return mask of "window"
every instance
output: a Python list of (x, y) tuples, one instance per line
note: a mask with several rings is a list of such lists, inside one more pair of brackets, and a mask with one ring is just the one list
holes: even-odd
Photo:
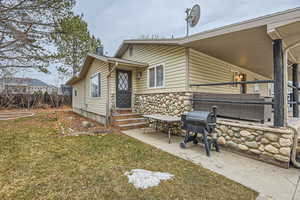
[(149, 86), (150, 88), (155, 87), (155, 68), (151, 68), (150, 70), (149, 68)]
[(77, 90), (75, 88), (74, 92), (74, 96), (77, 96)]
[[(254, 84), (253, 91), (255, 93), (259, 93), (260, 91), (260, 89), (259, 84)], [(258, 79), (255, 79), (256, 82)]]
[(100, 73), (97, 73), (97, 74), (91, 77), (90, 79), (91, 97), (100, 97), (101, 95), (101, 78)]
[(164, 87), (164, 67), (163, 65), (159, 65), (154, 67), (153, 67), (148, 70), (148, 78), (149, 88), (157, 88)]

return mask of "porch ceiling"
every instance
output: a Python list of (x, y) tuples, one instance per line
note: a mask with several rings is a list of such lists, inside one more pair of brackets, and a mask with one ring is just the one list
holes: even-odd
[[(279, 34), (279, 35), (284, 41), (287, 46), (290, 46), (296, 43), (296, 42), (300, 42), (300, 21), (299, 21), (280, 27), (276, 28), (276, 29)], [(300, 46), (299, 46), (292, 49), (291, 50), (293, 57), (294, 58), (290, 58), (292, 62), (293, 61), (296, 62), (300, 62)]]
[(184, 46), (190, 47), (197, 50), (212, 56), (249, 70), (265, 76), (272, 79), (273, 69), (273, 60), (272, 43), (272, 39), (268, 36), (267, 31), (267, 26), (261, 26), (249, 29), (233, 32), (212, 37), (185, 43)]
[[(284, 48), (290, 47), (298, 42), (300, 42), (300, 21), (292, 22), (294, 21), (291, 22), (281, 26), (271, 25), (268, 29), (269, 34), (272, 39), (276, 39), (280, 38), (283, 39), (284, 44)], [(300, 45), (290, 49), (289, 58), (289, 64), (298, 63), (300, 63)], [(291, 79), (291, 74), (292, 68), (289, 68), (289, 79)], [(300, 20), (300, 18), (297, 19)]]
[[(300, 40), (300, 7), (289, 10), (250, 20), (204, 32), (193, 35), (184, 39), (180, 43), (180, 45), (193, 48), (207, 54), (220, 59), (265, 76), (269, 78), (273, 78), (273, 53), (272, 40), (279, 39), (283, 39), (283, 47), (285, 48)], [(300, 63), (300, 46), (297, 47), (291, 50), (289, 54), (289, 63)]]

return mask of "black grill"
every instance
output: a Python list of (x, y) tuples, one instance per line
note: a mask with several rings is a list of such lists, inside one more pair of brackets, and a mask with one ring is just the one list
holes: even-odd
[[(186, 133), (185, 140), (180, 144), (182, 148), (186, 148), (186, 144), (192, 141), (195, 145), (199, 142), (197, 137), (198, 133), (202, 134), (202, 142), (204, 143), (207, 156), (210, 156), (210, 151), (212, 146), (214, 146), (215, 147), (217, 152), (219, 152), (219, 147), (215, 138), (209, 137), (214, 131), (216, 126), (217, 116), (217, 109), (216, 107), (212, 107), (212, 112), (202, 111), (195, 111), (182, 115), (181, 119), (182, 121), (182, 129), (186, 130)], [(195, 133), (192, 136), (191, 133)]]

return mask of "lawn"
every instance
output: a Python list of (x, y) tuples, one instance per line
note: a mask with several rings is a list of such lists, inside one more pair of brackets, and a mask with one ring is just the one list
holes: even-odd
[[(142, 199), (148, 200), (165, 199), (182, 199), (225, 200), (229, 199), (244, 200), (254, 200), (257, 196), (256, 192), (213, 172), (176, 157), (133, 139), (117, 133), (95, 136), (62, 136), (59, 124), (71, 125), (65, 121), (75, 120), (72, 113), (40, 113), (32, 117), (19, 119), (12, 121), (0, 121), (0, 200), (16, 200), (23, 199), (30, 200), (49, 199), (53, 200), (60, 199), (114, 199), (129, 200)], [(173, 179), (164, 181), (158, 186), (143, 190), (137, 189), (129, 183), (124, 173), (132, 169), (143, 169), (166, 172), (176, 175)], [(74, 115), (77, 121), (80, 118)]]

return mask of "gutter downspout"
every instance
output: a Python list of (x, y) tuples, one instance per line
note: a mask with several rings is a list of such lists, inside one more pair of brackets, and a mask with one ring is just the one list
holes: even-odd
[[(293, 130), (294, 134), (292, 150), (291, 161), (296, 168), (300, 168), (300, 163), (297, 162), (296, 157), (296, 150), (298, 143), (298, 132), (296, 128), (292, 126), (288, 125), (289, 128)], [(288, 53), (291, 49), (296, 47), (300, 45), (300, 41), (298, 41), (294, 43), (286, 48), (285, 47), (284, 54), (284, 68), (287, 69), (288, 65)], [(287, 73), (286, 71), (286, 75), (287, 77)]]
[(111, 114), (110, 105), (110, 79), (113, 72), (116, 68), (118, 66), (118, 62), (115, 62), (112, 69), (109, 72), (107, 76), (107, 96), (106, 111), (106, 121), (105, 125), (107, 129), (110, 125), (110, 118)]

